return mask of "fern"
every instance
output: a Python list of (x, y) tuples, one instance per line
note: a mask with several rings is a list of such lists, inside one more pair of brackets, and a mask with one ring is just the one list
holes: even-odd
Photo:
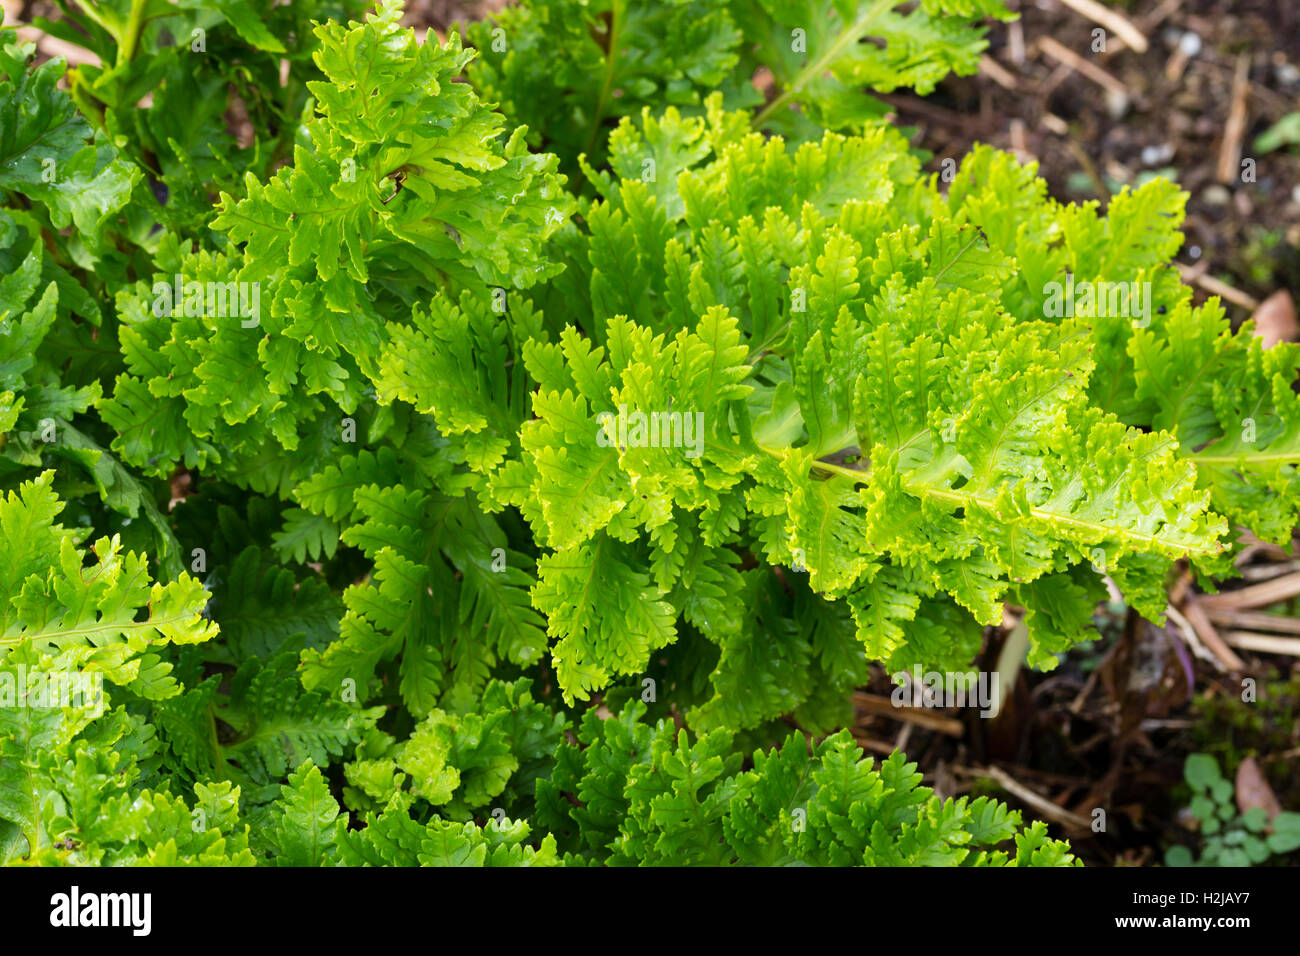
[(89, 411), (103, 392), (103, 379), (117, 368), (115, 332), (100, 301), (110, 280), (131, 260), (113, 249), (131, 246), (113, 227), (139, 185), (141, 174), (90, 128), (68, 95), (57, 87), (64, 65), (55, 59), (28, 70), (34, 46), (16, 43), (6, 31), (0, 39), (0, 196), (7, 200), (0, 212), (0, 441), (0, 488), (9, 491), (46, 470), (55, 471), (60, 492), (86, 521), (103, 524), (106, 510), (144, 521), (134, 529), (122, 524), (125, 541), (155, 557), (168, 579), (180, 573), (178, 545), (160, 511), (157, 491), (122, 465), (106, 448), (112, 438)]
[[(1096, 353), (1124, 320), (1048, 319), (1012, 262), (1044, 254), (983, 227), (985, 206), (1011, 171), (1009, 160), (978, 151), (958, 171), (959, 188), (945, 202), (922, 180), (899, 139), (883, 131), (786, 149), (780, 139), (733, 133), (725, 115), (690, 122), (670, 111), (661, 122), (646, 118), (644, 138), (626, 121), (611, 139), (613, 175), (600, 181), (608, 198), (592, 208), (588, 279), (591, 299), (620, 314), (582, 336), (566, 330), (559, 343), (526, 347), (525, 360), (538, 383), (533, 420), (522, 427), (523, 455), (494, 476), (497, 501), (520, 508), (553, 556), (542, 557), (535, 600), (548, 615), (560, 683), (571, 700), (641, 669), (650, 653), (672, 641), (682, 606), (665, 601), (679, 582), (671, 554), (678, 542), (698, 539), (717, 553), (751, 551), (807, 577), (810, 589), (851, 607), (869, 657), (900, 667), (960, 668), (973, 652), (978, 629), (954, 642), (953, 623), (996, 624), (1006, 600), (1030, 609), (1031, 664), (1042, 666), (1080, 637), (1088, 616), (1054, 613), (1062, 603), (1085, 610), (1100, 597), (1100, 567), (1154, 620), (1164, 613), (1162, 578), (1173, 561), (1189, 556), (1205, 569), (1220, 567), (1228, 516), (1216, 511), (1214, 478), (1198, 471), (1195, 454), (1163, 420), (1135, 421), (1133, 409), (1099, 393)], [(600, 430), (620, 408), (697, 417), (705, 425), (698, 455), (634, 436), (626, 448)], [(1136, 209), (1171, 211), (1181, 200), (1157, 182), (1118, 201), (1089, 237), (1137, 234)], [(1083, 274), (1094, 251), (1070, 234), (1079, 211), (1052, 206), (1038, 194), (1038, 220), (1057, 214), (1064, 249), (1046, 254)], [(640, 158), (649, 151), (701, 158), (678, 174), (672, 191), (639, 179)], [(1158, 272), (1170, 241), (1143, 235), (1122, 267)], [(1157, 299), (1171, 322), (1192, 312), (1183, 288), (1161, 282)], [(617, 246), (636, 248), (635, 261), (606, 276), (599, 265)], [(840, 179), (878, 183), (875, 197), (851, 198)], [(730, 604), (744, 605), (739, 575), (723, 576)], [(660, 571), (653, 583), (632, 570), (643, 564)], [(773, 701), (763, 718), (787, 712), (789, 702)], [(1233, 338), (1233, 347), (1259, 354), (1259, 346)], [(599, 556), (600, 599), (590, 598)], [(773, 659), (773, 673), (798, 671)], [(1158, 219), (1147, 231), (1174, 229)]]
[[(555, 269), (540, 253), (541, 244), (566, 218), (571, 205), (553, 161), (527, 152), (519, 129), (501, 144), (502, 120), (455, 78), (471, 55), (454, 36), (445, 47), (417, 44), (413, 31), (399, 29), (400, 5), (391, 1), (350, 29), (334, 22), (317, 26), (314, 59), (325, 79), (308, 82), (317, 107), (304, 123), (308, 144), (295, 146), (294, 162), (263, 182), (246, 173), (242, 198), (226, 192), (211, 226), (226, 238), (227, 250), (218, 253), (173, 243), (160, 253), (157, 283), (244, 283), (249, 305), (240, 316), (157, 298), (153, 283), (124, 291), (122, 340), (127, 369), (100, 409), (121, 436), (114, 447), (131, 463), (152, 471), (173, 460), (223, 469), (242, 485), (285, 494), (371, 430), (377, 437), (385, 425), (357, 412), (379, 380), (384, 352), (401, 349), (407, 338), (390, 330), (386, 319), (427, 301), (452, 283), (469, 285), (486, 302), (493, 286), (528, 287)], [(259, 433), (265, 427), (276, 438), (269, 448)]]
[(435, 710), (413, 727), (410, 737), (400, 743), (381, 733), (372, 735), (357, 749), (357, 759), (344, 769), (353, 789), (344, 792), (357, 808), (383, 807), (397, 794), (411, 794), (452, 820), (468, 821), (478, 815), (496, 818), (505, 806), (517, 814), (530, 806), (535, 782), (546, 775), (566, 724), (563, 718), (532, 698), (525, 679), (509, 684), (493, 680), (474, 704), (460, 711)]
[[(728, 732), (716, 729), (694, 742), (662, 720), (652, 727), (638, 719), (645, 708), (636, 703), (603, 723), (592, 715), (584, 719), (578, 745), (557, 753), (555, 773), (538, 787), (539, 817), (556, 836), (568, 862), (600, 862), (612, 865), (870, 865), (1025, 866), (1069, 865), (1074, 861), (1065, 844), (1045, 839), (1042, 823), (1022, 829), (1019, 814), (985, 798), (941, 801), (919, 785), (921, 775), (896, 752), (876, 770), (843, 731), (810, 749), (806, 740), (795, 734), (776, 750), (755, 752), (753, 769), (738, 773), (742, 755), (732, 750)], [(995, 848), (1015, 841), (1015, 853)]]
[(63, 505), (51, 488), (53, 473), (46, 472), (0, 502), (0, 526), (7, 546), (0, 554), (0, 664), (10, 667), (20, 664), (45, 671), (97, 675), (142, 697), (157, 699), (174, 695), (179, 689), (159, 651), (169, 644), (190, 644), (210, 640), (218, 630), (201, 616), (208, 598), (201, 585), (186, 574), (168, 584), (150, 583), (144, 556), (122, 551), (119, 539), (100, 538), (93, 544), (90, 558), (77, 547), (82, 535), (55, 522)]
[[(77, 548), (82, 535), (55, 522), (64, 505), (51, 490), (53, 473), (48, 471), (0, 501), (0, 527), (6, 547), (0, 552), (0, 789), (0, 815), (17, 829), (9, 854), (36, 860), (72, 829), (94, 844), (108, 828), (98, 828), (99, 800), (132, 802), (132, 796), (118, 782), (116, 740), (124, 734), (141, 734), (142, 728), (129, 725), (120, 706), (100, 721), (95, 719), (111, 700), (106, 681), (125, 699), (162, 700), (182, 692), (164, 655), (169, 645), (205, 642), (216, 636), (216, 626), (200, 617), (208, 596), (188, 574), (173, 583), (150, 585), (143, 555), (122, 552), (117, 539), (100, 538), (89, 555)], [(191, 852), (188, 836), (184, 847), (137, 844), (134, 851), (140, 854)], [(145, 806), (129, 810), (137, 828), (130, 839), (138, 841), (144, 836)], [(80, 681), (66, 692), (47, 682), (56, 678)], [(158, 795), (157, 811), (170, 814), (170, 797)], [(91, 846), (91, 853), (107, 852), (104, 846)], [(221, 801), (221, 791), (213, 791), (212, 800)]]
[[(93, 55), (71, 70), (0, 29), (0, 703), (18, 667), (104, 681), (97, 706), (0, 705), (0, 860), (45, 865), (1073, 865), (1071, 849), (990, 798), (938, 800), (903, 754), (867, 760), (846, 730), (870, 665), (964, 671), (1007, 604), (1023, 607), (1030, 666), (1045, 669), (1084, 638), (1108, 579), (1148, 619), (1163, 617), (1170, 570), (1186, 561), (1206, 588), (1230, 575), (1242, 532), (1287, 542), (1298, 500), (1300, 347), (1233, 332), (1217, 300), (1198, 307), (1172, 267), (1186, 195), (1162, 179), (1114, 196), (1105, 208), (1054, 202), (1033, 167), (978, 146), (945, 184), (929, 176), (873, 95), (976, 70), (986, 18), (1009, 16), (998, 1), (526, 0), (441, 41), (401, 27), (402, 4), (383, 0), (363, 18), (354, 2), (104, 3), (67, 5), (41, 28)], [(1136, 283), (1135, 312), (1058, 299), (1060, 286)], [(251, 138), (233, 136), (227, 114), (247, 117)]]
[(372, 679), (377, 665), (400, 656), (400, 694), (415, 715), (426, 715), (446, 693), (465, 696), (481, 689), (498, 660), (526, 666), (540, 659), (546, 644), (539, 617), (528, 601), (528, 587), (532, 582), (525, 556), (507, 549), (504, 532), (474, 508), (470, 496), (415, 491), (399, 485), (363, 485), (354, 490), (356, 521), (341, 534), (344, 542), (358, 547), (375, 563), (373, 577), (346, 590), (340, 639), (322, 650), (304, 654), (304, 679), (308, 687), (338, 688), (346, 679), (363, 686)]
[[(669, 104), (699, 110), (711, 92), (721, 90), (730, 109), (763, 108), (754, 115), (754, 127), (805, 137), (824, 128), (842, 130), (884, 116), (886, 105), (862, 91), (863, 86), (884, 92), (909, 86), (924, 94), (949, 72), (974, 73), (985, 42), (974, 20), (987, 16), (1011, 19), (1000, 0), (927, 2), (900, 14), (896, 0), (853, 3), (810, 0), (794, 4), (755, 0), (680, 0), (664, 4), (634, 0), (527, 0), (468, 27), (468, 35), (483, 54), (470, 70), (470, 79), (507, 114), (535, 129), (535, 143), (561, 156), (572, 172), (582, 155), (598, 163), (605, 157), (605, 122)], [(767, 104), (751, 80), (762, 68), (773, 86)]]

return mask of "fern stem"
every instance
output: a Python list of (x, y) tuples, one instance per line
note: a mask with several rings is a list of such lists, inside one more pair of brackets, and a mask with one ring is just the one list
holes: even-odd
[[(70, 638), (91, 640), (90, 635), (106, 635), (110, 638), (129, 633), (154, 630), (161, 631), (170, 624), (182, 628), (190, 622), (189, 613), (180, 613), (165, 618), (153, 618), (144, 621), (97, 623), (92, 625), (39, 631), (36, 636), (40, 641), (56, 644)], [(34, 639), (31, 634), (21, 633), (6, 637), (0, 637), (0, 646), (15, 646)]]
[(1016, 681), (1027, 659), (1029, 648), (1029, 634), (1026, 613), (1006, 635), (996, 663), (996, 672), (998, 676), (998, 694), (994, 718), (1001, 714), (1005, 703), (1013, 691)]
[(147, 0), (132, 0), (129, 16), (123, 34), (119, 38), (116, 65), (120, 67), (130, 62), (134, 56), (137, 45), (145, 23), (144, 16)]
[(625, 10), (623, 0), (616, 0), (612, 5), (609, 38), (609, 45), (604, 78), (593, 115), (591, 127), (580, 154), (588, 154), (599, 132), (612, 90), (616, 67), (618, 46), (623, 25)]
[(877, 16), (886, 9), (892, 8), (900, 0), (878, 0), (874, 5), (859, 15), (851, 24), (847, 25), (833, 43), (821, 54), (803, 67), (793, 81), (752, 119), (752, 126), (757, 129), (761, 127), (776, 111), (788, 103), (795, 93), (800, 92), (805, 84), (820, 75), (848, 46), (859, 41)]
[(1249, 453), (1237, 455), (1207, 455), (1193, 454), (1187, 457), (1196, 464), (1211, 465), (1232, 465), (1240, 463), (1295, 462), (1300, 462), (1300, 453), (1283, 451), (1284, 452), (1271, 452)]
[[(1125, 528), (1088, 521), (1062, 513), (1032, 507), (1027, 510), (1030, 517), (1049, 524), (1063, 525), (1096, 534), (1115, 535), (1126, 541), (1135, 542), (1165, 553), (1171, 552), (1171, 543), (1158, 535), (1151, 535)], [(976, 505), (994, 512), (995, 499), (991, 496), (982, 496), (962, 490), (955, 491), (929, 487), (908, 490), (918, 497), (927, 497), (962, 506)], [(866, 484), (870, 477), (869, 471), (855, 469), (818, 460), (811, 463), (814, 469), (849, 479), (856, 484)], [(1222, 552), (1222, 546), (1216, 542), (1214, 546), (1196, 547), (1184, 544), (1177, 546), (1183, 555), (1213, 555)], [(764, 452), (779, 457), (783, 450), (759, 446)]]

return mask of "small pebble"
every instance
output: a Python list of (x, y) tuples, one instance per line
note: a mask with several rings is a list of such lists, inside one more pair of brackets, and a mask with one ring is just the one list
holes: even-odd
[(1293, 189), (1292, 194), (1292, 200), (1298, 204), (1300, 204), (1300, 185), (1296, 185)]
[(1129, 108), (1129, 97), (1124, 93), (1117, 90), (1106, 89), (1105, 94), (1105, 104), (1111, 119), (1117, 121), (1123, 118)]
[(1173, 156), (1174, 150), (1169, 144), (1165, 143), (1157, 146), (1145, 146), (1141, 152), (1141, 162), (1147, 166), (1156, 166), (1168, 162)]
[(1189, 257), (1193, 259), (1198, 259), (1201, 257), (1202, 251), (1198, 245), (1191, 245), (1188, 250)]
[(1275, 72), (1279, 83), (1283, 85), (1293, 85), (1300, 81), (1300, 70), (1295, 65), (1285, 62), (1278, 65)]
[(1188, 31), (1183, 34), (1179, 41), (1179, 47), (1186, 56), (1193, 57), (1197, 55), (1202, 49), (1202, 41), (1198, 34)]
[(1223, 206), (1228, 204), (1232, 196), (1227, 189), (1221, 185), (1217, 184), (1213, 184), (1205, 189), (1202, 196), (1203, 201), (1208, 205), (1215, 206)]

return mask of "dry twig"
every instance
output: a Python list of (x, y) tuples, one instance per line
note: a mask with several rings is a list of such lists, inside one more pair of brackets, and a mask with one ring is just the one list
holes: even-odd
[(1239, 672), (1245, 670), (1245, 664), (1226, 644), (1213, 626), (1200, 603), (1200, 599), (1190, 599), (1183, 605), (1182, 612), (1186, 620), (1206, 647), (1218, 658), (1229, 671)]
[(1264, 607), (1300, 595), (1300, 572), (1295, 572), (1255, 585), (1217, 594), (1201, 596), (1198, 600), (1207, 609), (1244, 609)]
[(910, 723), (951, 736), (958, 737), (964, 736), (964, 726), (961, 721), (918, 708), (895, 706), (889, 698), (856, 691), (853, 695), (853, 704), (861, 710), (879, 716), (884, 716)]
[(1300, 635), (1300, 619), (1261, 612), (1230, 609), (1222, 609), (1209, 606), (1205, 608), (1209, 618), (1214, 624), (1231, 629), (1294, 634)]
[(1064, 65), (1068, 66), (1107, 89), (1125, 96), (1129, 96), (1129, 89), (1124, 83), (1103, 68), (1081, 56), (1050, 37), (1044, 36), (1038, 40), (1040, 48), (1051, 57)]
[(1237, 183), (1240, 172), (1241, 148), (1246, 129), (1247, 103), (1250, 88), (1249, 77), (1250, 57), (1244, 53), (1238, 57), (1231, 95), (1231, 105), (1218, 160), (1217, 177), (1220, 183), (1227, 184)]
[(1058, 806), (1013, 778), (998, 766), (989, 766), (980, 772), (996, 782), (1005, 790), (1032, 808), (1038, 815), (1049, 818), (1071, 829), (1082, 830), (1088, 829), (1088, 820)]
[(1007, 70), (996, 60), (986, 55), (980, 58), (980, 71), (1004, 88), (1010, 91), (1018, 90), (1018, 81), (1014, 75)]
[(1252, 651), (1300, 657), (1300, 638), (1275, 636), (1248, 631), (1228, 631), (1223, 634), (1224, 641), (1231, 646)]
[(1205, 273), (1203, 268), (1177, 263), (1178, 267), (1183, 280), (1199, 286), (1211, 294), (1237, 305), (1252, 311), (1259, 307), (1259, 300)]
[(1123, 43), (1139, 53), (1145, 53), (1149, 47), (1147, 38), (1136, 25), (1120, 13), (1093, 0), (1060, 0), (1064, 5), (1074, 10), (1081, 15), (1116, 34)]

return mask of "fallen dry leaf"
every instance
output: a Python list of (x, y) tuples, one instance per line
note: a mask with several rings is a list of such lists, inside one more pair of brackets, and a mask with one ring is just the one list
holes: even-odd
[(1268, 348), (1282, 341), (1294, 341), (1300, 334), (1294, 303), (1288, 290), (1280, 289), (1262, 302), (1252, 316), (1255, 323), (1255, 334), (1262, 339), (1264, 347)]
[(1236, 773), (1235, 786), (1236, 802), (1242, 814), (1254, 807), (1259, 807), (1265, 810), (1270, 821), (1282, 810), (1281, 806), (1254, 757), (1247, 757), (1241, 763)]

